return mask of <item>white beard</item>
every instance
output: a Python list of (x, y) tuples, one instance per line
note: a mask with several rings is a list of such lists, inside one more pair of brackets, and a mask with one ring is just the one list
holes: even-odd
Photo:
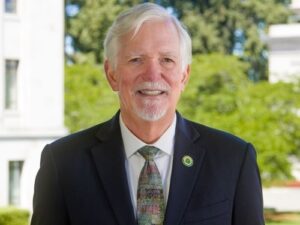
[[(161, 100), (154, 100), (144, 99), (142, 103), (138, 105), (137, 103), (133, 104), (133, 110), (139, 118), (140, 118), (146, 121), (156, 121), (160, 119), (167, 114), (167, 106), (162, 104), (163, 103), (159, 101)], [(169, 92), (170, 88), (168, 85), (156, 82), (144, 82), (137, 86), (135, 91), (133, 92), (136, 92), (136, 90), (145, 89), (150, 88), (148, 89), (153, 89), (164, 90), (165, 92)], [(122, 101), (122, 97), (119, 92), (119, 97), (121, 102), (123, 103), (125, 107), (129, 107), (130, 106), (126, 104), (126, 101)]]
[[(167, 112), (167, 107), (160, 102), (160, 100), (144, 100), (141, 107), (136, 105), (134, 110), (139, 117), (144, 120), (149, 121), (156, 121), (162, 118)], [(136, 89), (147, 89), (147, 88), (152, 89), (165, 90), (163, 91), (169, 92), (170, 88), (167, 84), (165, 84), (158, 82), (144, 82), (139, 85)]]
[(164, 116), (166, 115), (167, 109), (166, 107), (160, 107), (159, 104), (156, 103), (152, 101), (145, 101), (144, 104), (143, 108), (137, 107), (136, 105), (134, 110), (139, 117), (144, 120), (149, 121), (156, 121), (160, 119)]

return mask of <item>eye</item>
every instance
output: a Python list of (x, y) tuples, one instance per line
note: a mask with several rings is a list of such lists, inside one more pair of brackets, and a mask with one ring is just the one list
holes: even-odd
[(135, 64), (139, 64), (143, 62), (143, 59), (140, 57), (132, 57), (134, 58), (130, 58), (129, 61), (131, 63)]
[(174, 60), (170, 58), (166, 57), (165, 56), (162, 60), (162, 62), (167, 64), (172, 63), (174, 63)]
[(161, 58), (160, 62), (163, 67), (167, 69), (171, 69), (175, 67), (176, 63), (176, 62), (173, 58), (169, 57), (164, 57), (162, 58)]

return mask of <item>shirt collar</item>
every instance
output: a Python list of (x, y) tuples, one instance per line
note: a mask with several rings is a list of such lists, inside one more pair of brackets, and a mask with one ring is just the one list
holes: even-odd
[[(126, 126), (123, 121), (120, 113), (119, 119), (121, 131), (122, 136), (126, 155), (127, 158), (130, 158), (134, 153), (135, 155), (136, 151), (147, 144), (145, 143), (134, 135)], [(175, 113), (174, 119), (171, 124), (167, 130), (164, 133), (155, 143), (154, 143), (150, 145), (158, 148), (166, 154), (171, 155), (172, 155), (174, 146), (175, 133), (176, 123), (177, 118)]]

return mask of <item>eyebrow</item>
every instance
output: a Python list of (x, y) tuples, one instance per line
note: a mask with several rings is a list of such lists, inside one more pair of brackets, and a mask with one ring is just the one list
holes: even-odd
[(161, 52), (163, 53), (159, 53), (164, 56), (168, 56), (176, 58), (179, 56), (173, 52)]
[[(176, 58), (178, 58), (177, 54), (176, 53), (171, 51), (166, 51), (168, 52), (159, 52), (159, 55), (164, 56), (168, 56)], [(137, 52), (129, 52), (129, 53), (125, 55), (125, 57), (140, 56), (146, 56), (148, 55), (143, 53)]]

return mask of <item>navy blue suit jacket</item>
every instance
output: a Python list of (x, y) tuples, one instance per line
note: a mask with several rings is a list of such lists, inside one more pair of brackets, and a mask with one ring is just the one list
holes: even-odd
[[(117, 114), (112, 120), (80, 132), (65, 137), (45, 147), (41, 157), (41, 166), (36, 178), (32, 220), (30, 225), (134, 225), (136, 222), (130, 196), (125, 167), (125, 155)], [(177, 121), (173, 164), (169, 194), (164, 225), (260, 225), (264, 224), (263, 213), (263, 205), (260, 178), (256, 162), (256, 155), (252, 145), (230, 134), (188, 121), (177, 114)], [(192, 156), (194, 162), (192, 166), (188, 167), (183, 164), (182, 159), (186, 155)]]

